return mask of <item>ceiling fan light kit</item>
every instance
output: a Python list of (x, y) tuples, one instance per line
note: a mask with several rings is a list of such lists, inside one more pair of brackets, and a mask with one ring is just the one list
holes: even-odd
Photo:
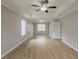
[(41, 11), (45, 11), (46, 9), (46, 7), (41, 7)]

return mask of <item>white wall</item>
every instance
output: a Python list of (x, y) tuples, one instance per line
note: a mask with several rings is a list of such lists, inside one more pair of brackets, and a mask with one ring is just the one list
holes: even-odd
[(77, 15), (78, 11), (79, 10), (76, 10), (71, 13), (67, 15), (62, 18), (61, 17), (62, 23), (62, 38), (64, 42), (77, 51), (78, 51), (78, 26), (77, 28), (78, 24), (78, 13)]
[[(14, 12), (8, 9), (3, 6), (1, 6), (1, 18), (2, 16), (1, 21), (1, 31), (2, 29), (1, 34), (2, 35), (1, 38), (2, 36), (1, 41), (1, 52), (3, 57), (6, 53), (7, 53), (12, 49), (18, 45), (20, 43), (26, 39), (27, 39), (27, 37), (32, 35), (33, 31), (33, 24), (27, 21), (29, 19), (26, 19)], [(21, 34), (21, 20), (24, 20), (26, 23), (26, 33), (23, 37)]]

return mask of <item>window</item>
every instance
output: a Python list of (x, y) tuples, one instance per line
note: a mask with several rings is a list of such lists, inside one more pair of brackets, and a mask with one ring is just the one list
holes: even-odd
[(21, 34), (22, 36), (26, 34), (26, 24), (25, 20), (21, 20)]
[(38, 24), (37, 27), (37, 31), (45, 31), (45, 24)]

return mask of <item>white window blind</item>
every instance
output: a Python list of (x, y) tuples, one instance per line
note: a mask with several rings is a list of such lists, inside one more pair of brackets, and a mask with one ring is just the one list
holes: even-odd
[(45, 31), (45, 24), (38, 24), (37, 27), (37, 31)]

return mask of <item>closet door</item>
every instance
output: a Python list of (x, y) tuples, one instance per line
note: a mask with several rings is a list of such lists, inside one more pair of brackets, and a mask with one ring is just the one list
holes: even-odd
[(53, 22), (51, 28), (52, 26), (51, 30), (52, 28), (51, 33), (52, 31), (52, 38), (57, 39), (61, 39), (61, 22)]

